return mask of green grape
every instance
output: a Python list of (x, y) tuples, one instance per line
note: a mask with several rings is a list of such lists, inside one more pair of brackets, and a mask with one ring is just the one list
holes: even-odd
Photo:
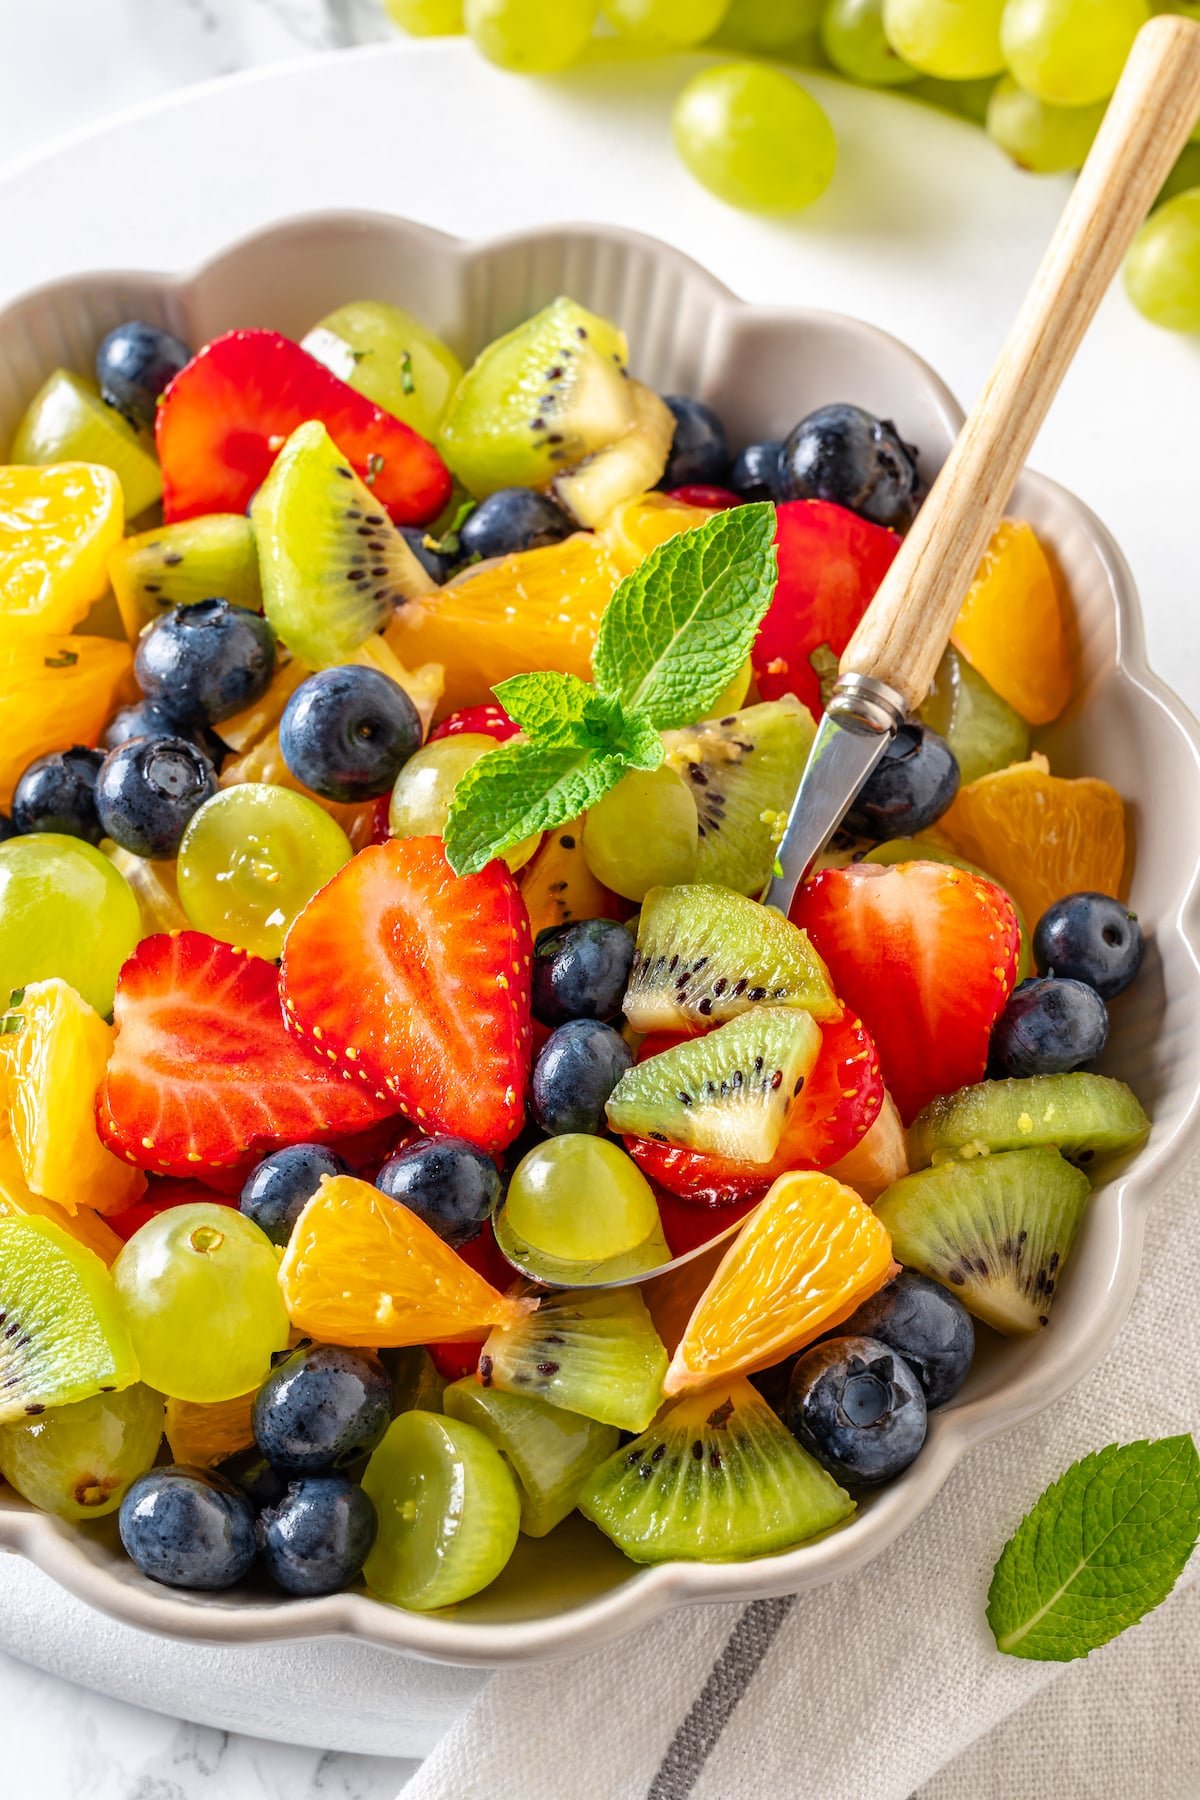
[(427, 36), (458, 35), (464, 31), (462, 0), (384, 0), (384, 9), (391, 20), (410, 35)]
[(361, 1485), (377, 1507), (379, 1533), (362, 1572), (368, 1589), (382, 1599), (413, 1610), (424, 1611), (455, 1604), (486, 1588), (503, 1570), (516, 1546), (520, 1522), (520, 1501), (515, 1478), (501, 1454), (477, 1426), (413, 1409), (395, 1419), (369, 1460)]
[(584, 859), (596, 879), (624, 898), (640, 901), (653, 886), (683, 884), (694, 879), (698, 848), (698, 821), (695, 803), (687, 787), (674, 770), (665, 764), (653, 772), (632, 771), (585, 814), (582, 847)]
[(274, 1352), (287, 1346), (289, 1325), (278, 1283), (278, 1253), (262, 1231), (232, 1206), (202, 1202), (174, 1206), (149, 1220), (128, 1240), (110, 1271), (124, 1308), (143, 1381), (171, 1398), (213, 1404), (249, 1393), (265, 1380)]
[(180, 904), (193, 926), (236, 946), (273, 959), (280, 955), (289, 925), (308, 902), (352, 857), (350, 842), (336, 821), (309, 797), (269, 783), (241, 783), (220, 791), (195, 812), (178, 849), (177, 880)]
[(829, 0), (822, 19), (821, 34), (824, 47), (834, 67), (851, 80), (864, 85), (885, 86), (903, 85), (918, 78), (918, 71), (902, 59), (884, 33), (882, 12), (883, 0)]
[(604, 15), (619, 34), (644, 44), (676, 48), (703, 42), (718, 28), (726, 12), (730, 0), (601, 0)]
[(583, 1133), (570, 1133), (552, 1137), (528, 1152), (512, 1174), (505, 1204), (506, 1217), (513, 1231), (528, 1244), (550, 1256), (566, 1261), (597, 1262), (620, 1256), (640, 1245), (659, 1226), (659, 1213), (652, 1189), (631, 1159), (610, 1139)]
[(958, 764), (963, 785), (1029, 757), (1030, 737), (1028, 725), (952, 645), (944, 653), (928, 693), (918, 712), (922, 721), (947, 740)]
[(521, 73), (552, 73), (579, 61), (590, 40), (598, 8), (598, 0), (464, 0), (464, 20), (467, 31), (479, 52), (502, 68)]
[(117, 976), (123, 962), (131, 955), (142, 934), (137, 900), (123, 876), (100, 851), (76, 837), (54, 834), (32, 834), (0, 843), (0, 998), (31, 982), (58, 976), (67, 982), (102, 1015), (111, 1014)]
[(986, 125), (987, 110), (996, 84), (995, 76), (959, 81), (942, 81), (927, 76), (907, 89), (909, 95), (979, 126)]
[(1005, 64), (999, 34), (1005, 0), (883, 0), (883, 24), (890, 43), (903, 59), (926, 74), (955, 81), (998, 74)]
[[(394, 838), (443, 834), (458, 782), (481, 757), (497, 749), (497, 741), (482, 733), (462, 733), (427, 744), (410, 758), (396, 779), (389, 810), (389, 828)], [(538, 832), (514, 845), (503, 858), (513, 872), (528, 862), (542, 839)]]
[(71, 1521), (98, 1517), (116, 1510), (131, 1483), (153, 1465), (161, 1442), (164, 1420), (163, 1397), (138, 1382), (119, 1393), (101, 1392), (89, 1398), (50, 1409), (39, 1416), (0, 1425), (0, 1472), (13, 1488), (36, 1507)]
[(302, 340), (303, 347), (356, 390), (427, 438), (433, 439), (464, 368), (453, 351), (409, 313), (400, 308), (371, 300), (346, 303), (322, 319)]
[(1022, 89), (1011, 77), (1004, 77), (996, 84), (989, 103), (986, 125), (989, 136), (1018, 166), (1035, 173), (1052, 173), (1077, 170), (1082, 166), (1106, 110), (1107, 100), (1089, 106), (1065, 107), (1050, 105)]
[(135, 430), (120, 413), (102, 401), (95, 382), (62, 369), (53, 372), (35, 396), (19, 424), (9, 457), (14, 464), (44, 465), (80, 460), (109, 467), (118, 475), (123, 491), (127, 518), (133, 518), (154, 504), (161, 497), (162, 483), (153, 440)]
[(688, 82), (677, 98), (671, 117), (676, 150), (693, 176), (727, 204), (751, 210), (786, 212), (801, 209), (823, 193), (833, 176), (838, 148), (831, 123), (814, 98), (781, 70), (752, 62), (709, 68)]
[(1190, 143), (1181, 154), (1156, 198), (1155, 207), (1160, 206), (1176, 195), (1200, 185), (1200, 144)]
[(1007, 0), (1002, 21), (1002, 48), (1010, 73), (1022, 88), (1049, 104), (1067, 107), (1089, 105), (1107, 98), (1115, 87), (1138, 30), (1151, 14), (1146, 0)]
[(1141, 227), (1127, 256), (1124, 273), (1126, 289), (1132, 302), (1149, 321), (1175, 331), (1200, 332), (1200, 186), (1178, 194), (1160, 206)]
[(720, 27), (720, 41), (728, 45), (764, 51), (779, 51), (813, 35), (820, 22), (821, 0), (731, 0)]

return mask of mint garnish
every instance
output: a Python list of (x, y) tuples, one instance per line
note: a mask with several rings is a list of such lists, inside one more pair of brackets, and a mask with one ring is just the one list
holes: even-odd
[(1134, 1624), (1168, 1596), (1188, 1560), (1200, 1529), (1200, 1458), (1189, 1435), (1110, 1446), (1079, 1461), (1043, 1493), (1000, 1554), (989, 1591), (987, 1617), (998, 1647), (1005, 1654), (1037, 1660), (1067, 1661), (1084, 1656)]

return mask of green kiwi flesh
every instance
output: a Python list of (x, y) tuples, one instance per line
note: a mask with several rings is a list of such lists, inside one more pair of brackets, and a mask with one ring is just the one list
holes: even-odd
[(1049, 1146), (1000, 1152), (966, 1161), (950, 1160), (896, 1181), (876, 1203), (875, 1215), (891, 1234), (895, 1258), (952, 1290), (974, 1316), (1006, 1335), (1027, 1334), (1044, 1325), (1091, 1191), (1087, 1177)]
[(646, 895), (639, 919), (635, 953), (623, 1009), (631, 1026), (638, 1032), (703, 1029), (733, 1018), (759, 1004), (800, 1008), (821, 1020), (832, 1020), (841, 1014), (826, 968), (805, 934), (778, 912), (727, 888), (698, 881), (689, 885), (654, 888)]
[(138, 1379), (138, 1366), (116, 1294), (102, 1260), (51, 1221), (36, 1218), (0, 1219), (0, 1424), (108, 1391), (123, 1390)]
[(508, 1330), (494, 1329), (482, 1349), (479, 1366), (482, 1386), (541, 1400), (620, 1430), (643, 1431), (660, 1407), (668, 1357), (639, 1292), (634, 1287), (600, 1291), (572, 1290), (543, 1296), (537, 1310)]
[(616, 1131), (743, 1161), (766, 1163), (774, 1155), (791, 1110), (821, 1050), (821, 1032), (809, 1013), (787, 1007), (761, 1005), (706, 1034), (647, 1058), (623, 1074), (607, 1104), (608, 1125)]
[[(958, 868), (987, 880), (1007, 893), (1002, 884), (985, 869), (959, 856), (938, 842), (918, 837), (891, 839), (874, 846), (861, 857), (862, 861), (889, 866), (910, 861), (932, 861)], [(1007, 894), (1017, 919), (1019, 934), (1018, 964), (1015, 981), (1019, 983), (1034, 973), (1031, 948), (1031, 934), (1023, 914), (1011, 894)], [(846, 860), (859, 860), (852, 855)]]
[(546, 1535), (575, 1509), (580, 1490), (592, 1471), (616, 1450), (621, 1436), (615, 1426), (603, 1424), (530, 1396), (484, 1388), (470, 1376), (447, 1387), (443, 1401), (445, 1414), (481, 1429), (510, 1464), (517, 1481), (521, 1504), (520, 1529), (533, 1538)]
[(127, 633), (135, 638), (144, 626), (167, 609), (218, 596), (251, 611), (261, 610), (262, 596), (253, 526), (243, 514), (214, 514), (169, 525), (124, 539), (109, 560), (109, 575)]
[(18, 427), (7, 461), (14, 464), (45, 465), (73, 461), (91, 462), (112, 469), (121, 483), (127, 520), (137, 517), (162, 497), (161, 474), (152, 439), (136, 431), (117, 410), (103, 402), (96, 383), (63, 369), (53, 371), (32, 400)]
[(808, 1455), (749, 1382), (738, 1379), (686, 1397), (669, 1407), (642, 1435), (613, 1454), (588, 1480), (579, 1499), (580, 1510), (634, 1562), (737, 1560), (784, 1550), (839, 1524), (856, 1510), (852, 1498)]
[(593, 529), (603, 525), (619, 504), (656, 487), (664, 472), (676, 429), (675, 417), (657, 394), (636, 381), (629, 381), (634, 423), (618, 438), (595, 453), (576, 468), (554, 478), (553, 496), (582, 526)]
[(1149, 1132), (1149, 1119), (1127, 1084), (1098, 1074), (1080, 1071), (982, 1082), (934, 1099), (912, 1123), (908, 1135), (910, 1165), (918, 1169), (953, 1153), (960, 1157), (1050, 1145), (1076, 1164), (1122, 1154), (1140, 1147)]

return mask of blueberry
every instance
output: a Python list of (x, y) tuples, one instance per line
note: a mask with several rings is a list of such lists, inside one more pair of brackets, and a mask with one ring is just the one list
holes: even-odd
[(840, 1482), (851, 1487), (872, 1487), (893, 1479), (911, 1464), (923, 1446), (927, 1428), (927, 1408), (921, 1385), (906, 1361), (884, 1343), (865, 1336), (839, 1336), (816, 1344), (800, 1356), (793, 1370), (785, 1408), (786, 1422), (798, 1441)]
[(593, 1019), (575, 1019), (560, 1026), (551, 1035), (537, 1059), (532, 1078), (532, 1108), (538, 1123), (550, 1136), (566, 1133), (598, 1133), (605, 1129), (605, 1106), (620, 1078), (633, 1064), (632, 1052), (618, 1031), (609, 1025)]
[(285, 1496), (259, 1513), (258, 1538), (264, 1567), (275, 1584), (289, 1594), (311, 1597), (340, 1592), (358, 1575), (374, 1543), (379, 1523), (373, 1502), (360, 1486), (339, 1475), (313, 1475), (289, 1483)]
[(793, 430), (784, 445), (780, 465), (781, 497), (787, 500), (805, 498), (835, 502), (882, 526), (903, 528), (913, 521), (921, 495), (915, 447), (905, 444), (890, 421), (880, 420), (858, 406), (839, 404), (822, 407), (806, 417)]
[(275, 669), (275, 635), (266, 620), (219, 597), (167, 610), (142, 633), (135, 656), (135, 674), (144, 693), (186, 723), (219, 723), (263, 696)]
[(323, 1344), (298, 1348), (275, 1366), (256, 1395), (253, 1408), (253, 1430), (257, 1446), (275, 1468), (291, 1474), (305, 1474), (344, 1468), (377, 1446), (392, 1417), (392, 1384), (374, 1351)]
[(523, 487), (497, 490), (479, 503), (469, 514), (459, 529), (459, 545), (463, 558), (492, 558), (553, 544), (568, 536), (574, 528), (560, 508), (545, 495)]
[(729, 449), (724, 426), (715, 412), (701, 401), (685, 396), (665, 395), (664, 401), (676, 419), (675, 433), (666, 467), (658, 486), (667, 490), (690, 485), (723, 484), (729, 465)]
[(321, 670), (301, 683), (288, 699), (279, 727), (281, 754), (291, 773), (321, 797), (340, 802), (360, 802), (388, 792), (404, 764), (422, 744), (422, 724), (413, 701), (400, 685), (379, 670), (355, 664)]
[(239, 1207), (277, 1246), (286, 1247), (299, 1213), (316, 1192), (323, 1177), (350, 1174), (349, 1168), (342, 1158), (324, 1145), (297, 1143), (266, 1156), (250, 1173), (241, 1191)]
[(134, 426), (149, 430), (153, 428), (158, 399), (172, 379), (192, 359), (192, 352), (174, 335), (160, 328), (132, 320), (119, 326), (105, 336), (97, 350), (95, 370), (103, 399), (123, 414)]
[(633, 960), (635, 942), (625, 926), (608, 919), (592, 919), (544, 929), (538, 935), (534, 949), (532, 1001), (534, 1015), (541, 1023), (552, 1026), (577, 1018), (608, 1019), (620, 1011)]
[(393, 1154), (380, 1168), (375, 1185), (391, 1199), (406, 1206), (451, 1246), (458, 1247), (477, 1237), (485, 1221), (490, 1218), (500, 1199), (501, 1179), (493, 1161), (468, 1141), (453, 1137), (420, 1138)]
[(142, 857), (174, 858), (188, 823), (200, 806), (217, 792), (216, 774), (209, 759), (191, 742), (179, 737), (133, 739), (108, 753), (101, 766), (96, 785), (96, 806), (104, 833), (124, 849)]
[(952, 1292), (916, 1271), (905, 1269), (868, 1299), (837, 1330), (837, 1336), (868, 1337), (899, 1353), (919, 1380), (928, 1410), (943, 1405), (959, 1390), (971, 1368), (976, 1342), (971, 1316)]
[(53, 832), (78, 837), (96, 846), (105, 834), (96, 809), (96, 782), (104, 757), (99, 751), (78, 746), (42, 756), (29, 764), (17, 781), (13, 796), (12, 821), (17, 833)]
[(0, 811), (0, 844), (18, 834), (17, 829), (10, 817)]
[(448, 579), (455, 565), (454, 558), (432, 547), (431, 543), (426, 541), (432, 536), (428, 527), (400, 526), (400, 531), (417, 560), (434, 581), (441, 586)]
[(1144, 957), (1145, 941), (1138, 919), (1118, 899), (1096, 892), (1080, 892), (1067, 896), (1050, 907), (1038, 922), (1033, 937), (1034, 958), (1040, 971), (1086, 983), (1106, 1001), (1123, 991), (1135, 979)]
[(856, 796), (844, 820), (850, 832), (882, 842), (890, 838), (911, 837), (934, 823), (949, 807), (960, 786), (960, 766), (945, 739), (922, 723), (911, 721), (901, 725)]
[(225, 748), (215, 734), (202, 725), (185, 723), (179, 720), (160, 702), (143, 698), (139, 701), (122, 708), (110, 718), (100, 741), (103, 751), (115, 749), (135, 738), (182, 738), (195, 744), (216, 764), (225, 753)]
[(273, 1467), (254, 1443), (223, 1458), (216, 1466), (216, 1472), (239, 1489), (245, 1496), (256, 1513), (282, 1498), (287, 1486), (287, 1478)]
[(1014, 990), (991, 1033), (988, 1073), (996, 1077), (1019, 1077), (1070, 1072), (1094, 1060), (1102, 1052), (1108, 1037), (1109, 1022), (1105, 1004), (1093, 988), (1072, 978), (1042, 977), (1023, 981)]
[(132, 1484), (119, 1508), (119, 1532), (126, 1552), (143, 1574), (166, 1585), (199, 1589), (224, 1589), (244, 1578), (255, 1558), (256, 1546), (253, 1509), (243, 1492), (215, 1472), (172, 1466), (151, 1469)]
[(780, 467), (783, 445), (779, 440), (766, 440), (748, 445), (734, 458), (727, 484), (747, 502), (774, 501), (780, 499)]

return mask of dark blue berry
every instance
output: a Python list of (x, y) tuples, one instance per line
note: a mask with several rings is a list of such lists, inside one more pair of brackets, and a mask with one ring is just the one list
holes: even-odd
[(254, 1515), (249, 1501), (239, 1489), (215, 1472), (174, 1466), (151, 1469), (132, 1484), (119, 1509), (119, 1532), (127, 1554), (144, 1575), (170, 1586), (200, 1589), (224, 1589), (244, 1578), (256, 1556)]
[(891, 421), (880, 420), (856, 405), (838, 404), (822, 407), (799, 422), (785, 442), (779, 466), (782, 499), (818, 499), (837, 503), (880, 525), (903, 529), (913, 520), (922, 494), (914, 447), (903, 442)]
[(1013, 991), (991, 1034), (988, 1072), (995, 1077), (1019, 1077), (1070, 1072), (1096, 1059), (1104, 1048), (1108, 1036), (1109, 1022), (1105, 1004), (1093, 988), (1072, 978), (1042, 977), (1024, 981)]
[(766, 440), (748, 445), (734, 458), (727, 483), (745, 502), (776, 501), (781, 497), (781, 480), (780, 467), (783, 445), (779, 440)]
[(461, 555), (464, 559), (497, 557), (553, 544), (568, 536), (575, 528), (559, 507), (545, 495), (523, 487), (498, 490), (479, 503), (465, 519), (458, 532)]
[(455, 558), (435, 548), (428, 540), (432, 536), (428, 527), (400, 526), (400, 530), (414, 556), (434, 582), (441, 585), (448, 579), (455, 566)]
[(268, 621), (219, 597), (165, 611), (140, 637), (135, 659), (135, 674), (144, 693), (184, 722), (215, 724), (260, 699), (270, 683), (275, 667), (275, 638)]
[(976, 1338), (971, 1317), (957, 1297), (940, 1284), (915, 1271), (906, 1269), (870, 1297), (837, 1330), (837, 1336), (868, 1337), (899, 1353), (920, 1382), (928, 1410), (943, 1405), (959, 1390), (971, 1368)]
[(52, 832), (78, 837), (97, 845), (105, 834), (96, 809), (96, 780), (104, 759), (102, 752), (78, 746), (42, 756), (28, 766), (17, 781), (13, 798), (12, 821), (18, 833)]
[(4, 813), (0, 813), (0, 843), (4, 842), (17, 834), (17, 829), (10, 817)]
[(793, 1370), (785, 1408), (786, 1422), (798, 1441), (842, 1484), (853, 1487), (875, 1487), (896, 1477), (913, 1462), (924, 1444), (927, 1427), (927, 1407), (921, 1385), (906, 1361), (884, 1343), (864, 1336), (840, 1336), (816, 1344), (800, 1356)]
[(625, 926), (608, 919), (592, 919), (544, 929), (538, 934), (534, 951), (532, 986), (533, 1013), (541, 1023), (552, 1026), (577, 1018), (608, 1019), (620, 1012), (634, 956), (634, 940)]
[(446, 1242), (456, 1248), (475, 1238), (500, 1201), (501, 1179), (493, 1161), (473, 1144), (456, 1137), (420, 1138), (393, 1154), (380, 1168), (375, 1185), (391, 1199), (406, 1206)]
[(144, 698), (122, 708), (110, 719), (100, 740), (102, 749), (106, 751), (118, 748), (135, 738), (183, 738), (195, 744), (215, 763), (225, 751), (215, 734), (202, 725), (185, 723), (179, 720), (160, 702)]
[(237, 1487), (245, 1496), (256, 1513), (281, 1499), (286, 1490), (287, 1478), (272, 1466), (254, 1443), (222, 1459), (216, 1466), (216, 1472)]
[(103, 398), (137, 427), (148, 430), (153, 427), (158, 399), (174, 376), (191, 360), (192, 353), (178, 338), (163, 329), (132, 320), (119, 326), (103, 337), (96, 356), (96, 376)]
[(913, 836), (934, 823), (951, 806), (960, 785), (960, 767), (946, 740), (920, 722), (910, 721), (901, 725), (855, 798), (844, 819), (847, 830), (881, 842), (891, 838)]
[(200, 806), (217, 792), (217, 779), (211, 762), (194, 743), (179, 737), (134, 739), (107, 753), (96, 781), (96, 808), (105, 834), (124, 849), (142, 857), (174, 858), (188, 823)]
[(537, 1060), (532, 1077), (532, 1107), (539, 1126), (550, 1135), (569, 1133), (598, 1133), (605, 1129), (605, 1107), (619, 1079), (634, 1063), (631, 1050), (617, 1030), (595, 1019), (575, 1019), (560, 1026), (550, 1035)]
[(256, 1396), (253, 1408), (253, 1427), (256, 1444), (274, 1467), (290, 1474), (306, 1474), (344, 1468), (377, 1446), (392, 1417), (392, 1383), (374, 1351), (329, 1345), (312, 1345), (296, 1349), (274, 1367)]
[(723, 484), (728, 470), (729, 450), (725, 429), (718, 415), (704, 403), (691, 397), (667, 395), (663, 399), (677, 422), (666, 467), (658, 486), (668, 490), (683, 486)]
[(301, 1210), (315, 1194), (322, 1178), (349, 1174), (349, 1168), (342, 1158), (325, 1146), (316, 1144), (298, 1144), (281, 1149), (267, 1156), (252, 1170), (240, 1193), (239, 1210), (257, 1225), (274, 1244), (285, 1248)]
[(291, 1482), (282, 1498), (259, 1513), (258, 1536), (263, 1566), (275, 1584), (289, 1594), (310, 1597), (338, 1593), (357, 1577), (373, 1545), (379, 1524), (374, 1504), (362, 1488), (342, 1475), (313, 1475)]
[(1066, 897), (1052, 905), (1038, 922), (1034, 932), (1033, 954), (1040, 971), (1086, 983), (1106, 1001), (1123, 991), (1135, 979), (1144, 957), (1145, 941), (1138, 919), (1116, 898), (1095, 892), (1080, 892)]
[(303, 681), (290, 696), (279, 725), (281, 755), (293, 775), (314, 792), (327, 799), (345, 803), (365, 801), (389, 791), (403, 766), (421, 745), (422, 723), (413, 701), (399, 684), (378, 670), (364, 666), (346, 665), (322, 670)]

